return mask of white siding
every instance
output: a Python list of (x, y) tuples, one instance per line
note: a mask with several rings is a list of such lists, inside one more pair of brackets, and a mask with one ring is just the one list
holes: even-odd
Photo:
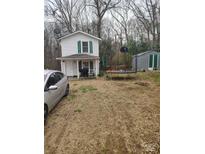
[(72, 65), (73, 61), (66, 61), (64, 62), (65, 64), (65, 74), (68, 76), (73, 76), (74, 74), (74, 73), (73, 70), (74, 72), (73, 67), (73, 63)]
[[(62, 56), (68, 56), (74, 54), (78, 54), (77, 42), (80, 41), (81, 41), (81, 44), (83, 40), (88, 42), (88, 53), (86, 53), (91, 55), (98, 56), (99, 56), (99, 44), (98, 40), (93, 38), (80, 33), (79, 33), (77, 34), (76, 34), (67, 38), (62, 39), (60, 43), (61, 44)], [(93, 52), (94, 53), (90, 54), (89, 45), (89, 41), (92, 41), (93, 43)], [(82, 51), (82, 43), (81, 45), (81, 53), (83, 53)]]

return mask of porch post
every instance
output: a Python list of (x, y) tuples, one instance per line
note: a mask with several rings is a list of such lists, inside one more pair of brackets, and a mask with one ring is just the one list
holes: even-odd
[(77, 77), (79, 80), (79, 63), (77, 59)]
[(98, 60), (96, 58), (95, 62), (96, 66), (95, 64), (95, 74), (97, 78), (97, 67), (98, 65), (97, 64)]
[(89, 60), (88, 63), (88, 74), (90, 74), (90, 61), (92, 60)]
[(61, 71), (66, 75), (67, 75), (65, 71), (65, 63), (62, 59), (61, 62)]

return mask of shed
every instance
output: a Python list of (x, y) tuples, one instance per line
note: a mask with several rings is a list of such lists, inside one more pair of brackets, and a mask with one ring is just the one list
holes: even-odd
[(160, 68), (160, 53), (156, 51), (145, 51), (147, 52), (140, 53), (133, 56), (132, 63), (132, 69), (135, 71), (152, 70), (159, 70)]

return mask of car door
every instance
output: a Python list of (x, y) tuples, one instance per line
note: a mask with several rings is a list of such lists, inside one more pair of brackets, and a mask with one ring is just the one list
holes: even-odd
[(45, 101), (47, 104), (49, 108), (49, 110), (53, 108), (57, 102), (58, 100), (58, 88), (55, 90), (49, 90), (48, 88), (52, 85), (56, 85), (57, 79), (56, 81), (55, 73), (52, 73), (49, 77), (45, 86), (44, 93)]
[(63, 95), (64, 97), (68, 84), (67, 75), (66, 77), (63, 73), (62, 75), (62, 80), (61, 78), (62, 81), (62, 85)]
[(58, 98), (57, 97), (58, 101), (63, 97), (65, 93), (63, 83), (62, 77), (63, 79), (63, 74), (59, 72), (56, 72), (55, 75), (57, 83), (56, 84), (58, 88), (57, 91), (58, 96), (57, 94), (57, 96)]

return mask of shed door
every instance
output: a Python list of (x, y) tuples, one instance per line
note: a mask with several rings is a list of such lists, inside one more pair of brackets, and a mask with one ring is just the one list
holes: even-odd
[(157, 69), (158, 56), (157, 54), (154, 54), (154, 68)]
[(149, 68), (152, 68), (153, 66), (153, 55), (151, 53), (149, 56)]

